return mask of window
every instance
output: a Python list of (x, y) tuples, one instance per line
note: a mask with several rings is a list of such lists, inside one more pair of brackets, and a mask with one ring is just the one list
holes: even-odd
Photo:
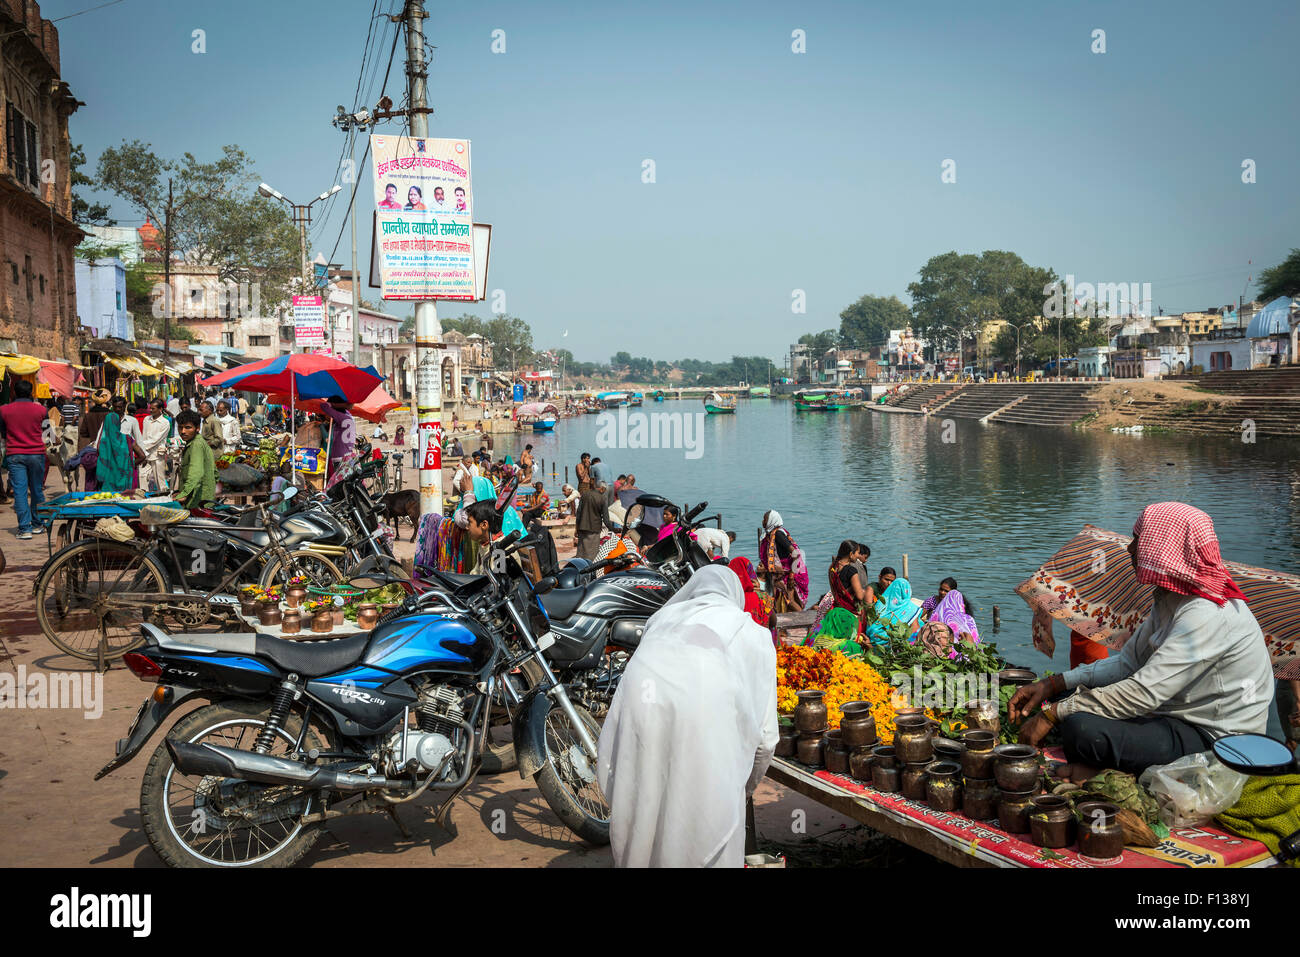
[(17, 263), (11, 261), (12, 278), (13, 284), (19, 284), (19, 271)]
[(268, 335), (255, 335), (249, 337), (249, 342), (251, 347), (266, 347), (271, 345), (271, 337)]
[(222, 342), (224, 346), (234, 348), (234, 332), (222, 332)]
[(36, 129), (35, 125), (26, 118), (11, 101), (6, 106), (6, 140), (8, 165), (20, 182), (25, 182), (34, 187), (39, 187), (39, 158)]
[(34, 299), (32, 278), (33, 278), (32, 264), (31, 255), (25, 256), (24, 273), (26, 281), (26, 294), (29, 301)]
[(41, 294), (44, 295), (46, 291), (46, 283), (44, 275), (40, 273), (39, 278), (39, 289)]
[(116, 307), (117, 311), (121, 311), (123, 307), (122, 306), (122, 295), (120, 291), (116, 293)]

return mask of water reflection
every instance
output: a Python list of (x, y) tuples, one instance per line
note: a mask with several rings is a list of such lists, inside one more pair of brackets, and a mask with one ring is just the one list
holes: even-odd
[[(808, 553), (814, 598), (827, 589), (826, 570), (836, 545), (845, 537), (865, 541), (872, 547), (871, 572), (889, 564), (901, 571), (905, 553), (916, 593), (928, 596), (944, 576), (953, 575), (976, 607), (980, 627), (991, 626), (991, 605), (999, 604), (1004, 625), (996, 641), (1017, 658), (1041, 670), (1049, 663), (1029, 646), (1029, 613), (1012, 589), (1087, 522), (1127, 533), (1143, 505), (1174, 498), (1206, 510), (1213, 518), (1227, 558), (1280, 570), (1294, 570), (1300, 550), (1300, 460), (1296, 444), (1276, 441), (1253, 444), (1206, 437), (1086, 433), (955, 420), (946, 443), (943, 419), (859, 412), (797, 414), (788, 400), (742, 401), (737, 415), (705, 418), (702, 459), (688, 461), (681, 450), (597, 448), (597, 415), (561, 421), (554, 434), (497, 438), (497, 454), (515, 453), (529, 440), (545, 463), (548, 486), (554, 466), (556, 488), (583, 450), (603, 457), (617, 473), (636, 472), (640, 487), (692, 503), (706, 499), (737, 535), (736, 551), (756, 559), (757, 526), (765, 509), (778, 508), (794, 538)], [(667, 401), (645, 411), (697, 413), (700, 402)], [(1067, 664), (1066, 635), (1058, 635), (1057, 669)]]

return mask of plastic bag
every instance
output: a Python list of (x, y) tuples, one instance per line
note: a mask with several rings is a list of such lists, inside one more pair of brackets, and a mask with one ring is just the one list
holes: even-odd
[(1161, 822), (1172, 827), (1199, 826), (1237, 803), (1247, 776), (1230, 769), (1217, 760), (1211, 752), (1200, 752), (1184, 756), (1167, 765), (1150, 767), (1141, 774), (1138, 783), (1157, 800)]

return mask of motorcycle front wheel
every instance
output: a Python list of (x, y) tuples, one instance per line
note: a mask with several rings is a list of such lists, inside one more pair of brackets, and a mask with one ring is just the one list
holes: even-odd
[[(610, 842), (609, 827), (610, 809), (599, 783), (595, 761), (587, 756), (577, 732), (564, 710), (553, 706), (545, 718), (546, 764), (535, 774), (534, 779), (547, 803), (568, 828), (584, 840), (597, 845), (606, 845)], [(575, 705), (575, 710), (593, 739), (599, 739), (601, 726), (586, 709)]]

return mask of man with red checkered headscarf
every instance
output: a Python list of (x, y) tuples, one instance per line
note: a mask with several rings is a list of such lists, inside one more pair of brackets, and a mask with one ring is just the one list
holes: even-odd
[[(1263, 633), (1223, 563), (1211, 518), (1203, 512), (1184, 503), (1166, 502), (1147, 506), (1135, 524), (1129, 549), (1139, 582), (1153, 586), (1151, 611), (1118, 654), (1048, 677), (1019, 690), (1010, 702), (1011, 717), (1029, 716), (1021, 730), (1021, 740), (1036, 745), (1053, 725), (1059, 723), (1069, 767), (1062, 770), (1064, 777), (1080, 783), (1107, 767), (1135, 774), (1150, 766), (1170, 763), (1183, 755), (1208, 750), (1214, 740), (1228, 734), (1265, 733), (1274, 692), (1272, 671)], [(1046, 700), (1058, 698), (1070, 690), (1075, 694), (1037, 709)]]

